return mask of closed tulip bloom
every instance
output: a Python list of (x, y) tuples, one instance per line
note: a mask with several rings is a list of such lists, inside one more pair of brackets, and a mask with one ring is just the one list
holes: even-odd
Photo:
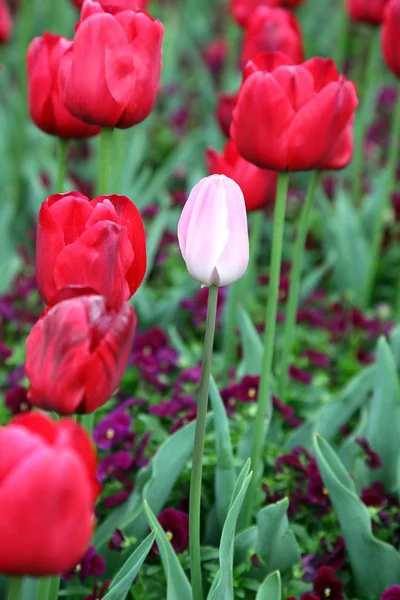
[(111, 307), (103, 296), (91, 295), (83, 295), (61, 301), (45, 313), (34, 326), (27, 339), (25, 371), (30, 382), (28, 397), (32, 405), (45, 410), (50, 410), (60, 414), (91, 413), (105, 403), (111, 396), (118, 386), (125, 370), (134, 338), (137, 321), (134, 310), (128, 303), (124, 303), (118, 308)]
[(279, 53), (260, 55), (246, 65), (243, 82), (240, 89), (231, 127), (231, 135), (241, 155), (247, 160), (262, 168), (280, 171), (299, 171), (315, 169), (327, 170), (340, 169), (348, 165), (353, 154), (353, 120), (358, 101), (354, 84), (339, 75), (333, 61), (317, 57), (298, 65), (293, 65), (288, 57)]
[(0, 500), (2, 509), (0, 515), (0, 533), (2, 541), (0, 552), (0, 573), (12, 576), (51, 576), (72, 568), (86, 550), (92, 537), (94, 520), (94, 505), (100, 490), (96, 477), (96, 456), (89, 437), (81, 427), (69, 419), (54, 422), (43, 414), (30, 413), (15, 417), (7, 426), (0, 428)]
[(388, 3), (388, 0), (346, 0), (348, 13), (353, 20), (359, 22), (363, 22), (378, 25), (382, 23), (385, 8)]
[(230, 134), (230, 126), (232, 122), (233, 110), (235, 106), (237, 98), (237, 94), (233, 94), (221, 92), (218, 97), (216, 111), (216, 116), (221, 130), (223, 134), (228, 138)]
[(27, 56), (28, 90), (28, 101), (31, 118), (38, 127), (47, 133), (64, 138), (88, 138), (101, 132), (99, 127), (87, 124), (73, 116), (66, 108), (61, 98), (59, 86), (59, 68), (61, 59), (72, 46), (72, 42), (61, 36), (46, 33), (41, 37), (34, 38), (29, 46)]
[(141, 284), (146, 270), (146, 243), (143, 223), (139, 212), (133, 203), (127, 197), (116, 195), (98, 197), (91, 201), (79, 192), (52, 195), (43, 203), (39, 212), (37, 234), (36, 257), (36, 274), (39, 291), (46, 304), (52, 304), (57, 301), (57, 295), (65, 288), (72, 286), (87, 288), (105, 296), (116, 305), (130, 298)]
[(11, 35), (12, 31), (13, 22), (11, 12), (6, 0), (0, 0), (0, 44), (7, 42)]
[(81, 19), (75, 34), (73, 45), (63, 58), (60, 75), (60, 79), (65, 105), (72, 114), (86, 122), (109, 128), (128, 128), (144, 120), (150, 113), (153, 108), (158, 90), (161, 66), (161, 48), (163, 33), (163, 25), (143, 11), (136, 11), (109, 5), (104, 6), (91, 0), (85, 0), (82, 8)]
[(293, 9), (306, 1), (304, 0), (230, 0), (230, 10), (233, 17), (241, 26), (246, 26), (249, 18), (255, 12), (258, 7), (263, 6), (273, 8), (279, 7)]
[(248, 231), (245, 204), (243, 194), (238, 184), (231, 179), (223, 175), (212, 175), (201, 180), (192, 190), (182, 212), (178, 226), (178, 237), (180, 249), (188, 270), (192, 277), (207, 286), (214, 285), (224, 286), (234, 282), (242, 277), (248, 265), (249, 251)]
[(283, 53), (290, 57), (294, 63), (299, 63), (304, 61), (304, 53), (301, 29), (295, 16), (290, 11), (279, 8), (270, 8), (265, 6), (261, 6), (254, 11), (248, 20), (244, 38), (242, 54), (242, 62), (243, 66), (251, 59), (255, 58), (259, 54), (265, 52), (274, 52), (278, 51)]
[(277, 172), (261, 169), (241, 157), (233, 141), (229, 140), (226, 145), (222, 154), (211, 148), (206, 151), (206, 162), (210, 174), (222, 174), (234, 180), (240, 187), (243, 193), (247, 212), (252, 211), (274, 203), (276, 191), (277, 179)]
[[(150, 0), (96, 0), (103, 6), (111, 6), (116, 7), (133, 10), (140, 9), (145, 10)], [(71, 0), (74, 5), (78, 8), (82, 7), (84, 0)]]
[(400, 0), (391, 0), (386, 9), (382, 29), (382, 50), (385, 61), (389, 69), (400, 79), (400, 47), (399, 43), (400, 37)]

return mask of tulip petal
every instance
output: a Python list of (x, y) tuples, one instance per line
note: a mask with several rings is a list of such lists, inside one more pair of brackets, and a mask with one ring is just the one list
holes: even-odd
[(53, 201), (53, 196), (49, 201), (49, 206), (51, 206), (51, 213), (63, 231), (64, 242), (65, 246), (71, 244), (77, 240), (87, 228), (87, 223), (92, 214), (93, 209), (89, 201), (85, 196), (71, 195), (67, 193), (58, 196), (57, 201)]
[(64, 239), (64, 234), (60, 225), (50, 209), (47, 201), (41, 205), (39, 213), (36, 241), (36, 279), (40, 295), (47, 304), (56, 293), (57, 289), (54, 278), (54, 270), (56, 259), (65, 246)]
[(243, 84), (240, 90), (237, 104), (233, 114), (233, 122), (231, 126), (231, 135), (241, 155), (247, 160), (262, 168), (270, 169), (279, 171), (286, 170), (288, 159), (288, 130), (295, 116), (294, 111), (282, 88), (272, 75), (268, 73), (257, 72), (250, 76)]
[(303, 63), (302, 67), (308, 70), (314, 78), (314, 86), (315, 92), (319, 92), (330, 83), (339, 79), (339, 74), (333, 60), (319, 57), (313, 57), (313, 58)]
[(273, 75), (274, 79), (278, 82), (292, 106), (294, 111), (297, 112), (308, 102), (314, 97), (314, 83), (312, 75), (305, 69), (301, 66), (282, 66), (274, 70)]

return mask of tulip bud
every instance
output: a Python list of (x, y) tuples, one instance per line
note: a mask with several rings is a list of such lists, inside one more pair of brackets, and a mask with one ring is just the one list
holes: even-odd
[(36, 256), (36, 273), (39, 291), (46, 304), (53, 304), (60, 291), (69, 286), (80, 286), (105, 296), (116, 305), (130, 298), (142, 282), (146, 268), (146, 245), (144, 227), (139, 212), (131, 200), (124, 196), (112, 195), (107, 197), (101, 196), (91, 201), (78, 192), (52, 195), (42, 204), (38, 219)]
[(233, 17), (241, 26), (246, 27), (250, 16), (255, 12), (258, 7), (263, 6), (273, 8), (279, 7), (292, 9), (303, 3), (306, 0), (230, 0), (230, 11)]
[(27, 56), (28, 90), (28, 101), (31, 118), (38, 127), (47, 133), (68, 139), (88, 138), (100, 133), (100, 128), (86, 123), (73, 116), (66, 108), (60, 96), (59, 81), (59, 69), (61, 59), (72, 46), (72, 42), (60, 36), (45, 32), (42, 37), (34, 38), (29, 46)]
[(207, 286), (214, 285), (224, 286), (234, 282), (242, 277), (247, 268), (249, 256), (249, 245), (246, 212), (243, 194), (239, 186), (231, 179), (223, 175), (213, 175), (201, 180), (192, 190), (182, 212), (178, 227), (178, 237), (180, 249), (188, 270), (192, 277)]
[(82, 9), (80, 22), (77, 27), (72, 47), (63, 57), (60, 70), (60, 84), (63, 100), (67, 108), (72, 114), (88, 123), (110, 128), (128, 128), (144, 120), (150, 113), (154, 106), (158, 90), (161, 67), (161, 47), (163, 35), (163, 25), (143, 11), (128, 9), (115, 3), (111, 7), (109, 2), (103, 4), (90, 0), (85, 0)]
[(385, 8), (388, 3), (388, 0), (346, 0), (347, 4), (347, 9), (351, 18), (355, 21), (360, 22), (364, 22), (376, 25), (378, 25), (382, 23)]
[(6, 0), (0, 0), (0, 44), (7, 42), (10, 37), (12, 30), (13, 22), (11, 12)]
[(61, 301), (42, 316), (33, 328), (27, 339), (26, 372), (30, 385), (28, 397), (32, 405), (61, 414), (84, 413), (91, 413), (108, 400), (119, 385), (129, 357), (135, 333), (137, 320), (133, 309), (127, 302), (117, 309), (109, 307), (105, 298), (101, 296), (85, 295)]
[(247, 212), (252, 211), (263, 207), (267, 205), (273, 205), (275, 200), (277, 180), (278, 176), (276, 172), (262, 169), (245, 160), (238, 152), (236, 147), (232, 140), (229, 140), (226, 145), (221, 156), (216, 150), (209, 148), (206, 152), (206, 163), (210, 174), (222, 174), (234, 180), (240, 187), (243, 193)]
[(90, 438), (80, 426), (69, 419), (54, 422), (44, 414), (30, 413), (15, 417), (7, 426), (0, 428), (0, 496), (2, 509), (0, 513), (0, 534), (2, 542), (0, 549), (0, 573), (14, 576), (51, 576), (72, 568), (78, 561), (89, 545), (93, 530), (94, 505), (100, 490), (96, 477), (96, 457)]
[(400, 0), (392, 0), (388, 5), (385, 12), (382, 30), (382, 50), (385, 61), (389, 69), (400, 79), (400, 48), (399, 44), (400, 32)]
[[(103, 6), (117, 7), (126, 9), (131, 10), (135, 10), (139, 9), (144, 10), (149, 2), (149, 0), (97, 0), (97, 2)], [(71, 0), (74, 5), (78, 8), (82, 7), (84, 0)]]

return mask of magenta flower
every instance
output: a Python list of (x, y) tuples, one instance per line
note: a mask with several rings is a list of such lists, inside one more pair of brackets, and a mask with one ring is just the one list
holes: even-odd
[(368, 467), (372, 470), (380, 468), (382, 464), (381, 458), (377, 452), (372, 450), (366, 438), (356, 438), (355, 440), (365, 452), (366, 456), (366, 462)]
[(400, 585), (393, 585), (382, 593), (380, 600), (400, 600)]
[(158, 520), (165, 532), (168, 539), (171, 543), (176, 553), (181, 553), (188, 547), (189, 539), (189, 518), (187, 513), (171, 508), (166, 508), (158, 515)]

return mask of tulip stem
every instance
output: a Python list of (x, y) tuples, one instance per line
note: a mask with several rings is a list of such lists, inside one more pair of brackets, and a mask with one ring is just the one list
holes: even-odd
[(189, 539), (191, 574), (191, 579), (193, 594), (193, 600), (203, 600), (203, 593), (201, 563), (200, 530), (201, 496), (201, 491), (204, 445), (210, 377), (216, 318), (218, 291), (218, 286), (212, 285), (209, 289), (203, 359), (197, 411), (193, 458), (191, 475), (189, 509)]
[(38, 584), (36, 598), (36, 600), (48, 600), (49, 596), (49, 592), (51, 580), (50, 577), (44, 577), (39, 579)]
[(50, 578), (50, 580), (48, 594), (47, 600), (57, 600), (59, 593), (60, 580), (60, 576), (55, 576)]
[(103, 128), (100, 137), (99, 173), (98, 176), (98, 184), (97, 195), (106, 195), (110, 193), (109, 186), (110, 188), (111, 165), (112, 159), (113, 133), (113, 129), (107, 128)]
[(279, 173), (276, 200), (274, 214), (272, 248), (270, 264), (270, 278), (265, 322), (264, 345), (257, 410), (255, 421), (251, 463), (254, 474), (249, 486), (244, 505), (242, 523), (245, 530), (250, 524), (254, 507), (257, 497), (257, 490), (260, 480), (260, 471), (262, 459), (263, 441), (265, 426), (269, 424), (272, 414), (272, 404), (270, 398), (270, 393), (276, 324), (276, 319), (278, 306), (280, 277), (286, 204), (289, 180), (289, 172)]
[(85, 429), (89, 435), (90, 436), (92, 436), (93, 429), (94, 423), (94, 413), (89, 413), (91, 414), (84, 414), (80, 415), (80, 423)]
[(279, 398), (281, 402), (285, 402), (286, 391), (288, 380), (288, 373), (289, 365), (294, 343), (296, 330), (296, 318), (298, 309), (300, 284), (306, 240), (309, 229), (313, 200), (321, 178), (321, 171), (314, 171), (311, 176), (305, 201), (301, 211), (298, 225), (297, 236), (293, 251), (290, 279), (289, 295), (286, 308), (286, 314), (283, 339), (283, 347), (281, 361), (281, 372), (279, 384)]
[(372, 113), (374, 100), (374, 94), (376, 83), (376, 73), (378, 62), (380, 55), (380, 28), (376, 27), (371, 39), (370, 44), (365, 74), (364, 84), (362, 90), (362, 99), (358, 113), (356, 113), (355, 138), (352, 178), (352, 199), (354, 204), (357, 204), (361, 197), (362, 191), (362, 184), (364, 161), (364, 147), (366, 130), (368, 125), (369, 119)]
[(57, 154), (57, 177), (56, 182), (55, 193), (63, 193), (64, 189), (67, 167), (67, 157), (69, 144), (69, 140), (64, 139), (60, 138), (58, 141)]
[(21, 595), (22, 589), (22, 584), (23, 580), (19, 577), (9, 577), (8, 580), (7, 596), (7, 600), (23, 600)]

